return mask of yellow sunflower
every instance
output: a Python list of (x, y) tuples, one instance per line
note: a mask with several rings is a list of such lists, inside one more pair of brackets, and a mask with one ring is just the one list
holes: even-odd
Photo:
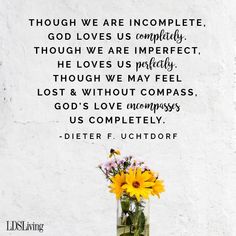
[(124, 190), (123, 190), (122, 186), (126, 183), (125, 179), (125, 175), (124, 172), (119, 173), (121, 174), (117, 174), (111, 179), (112, 183), (109, 187), (111, 188), (110, 192), (115, 193), (117, 199), (119, 199), (121, 196)]
[(133, 197), (134, 195), (139, 202), (141, 197), (148, 199), (149, 195), (150, 195), (152, 190), (152, 186), (154, 185), (154, 182), (151, 182), (148, 180), (152, 178), (151, 174), (147, 171), (142, 172), (141, 168), (136, 168), (138, 169), (129, 169), (129, 171), (126, 175), (126, 184), (124, 184), (122, 188), (132, 197)]
[(164, 184), (162, 180), (158, 180), (158, 178), (152, 187), (152, 195), (157, 195), (158, 197), (159, 199), (160, 197), (160, 193), (165, 192), (165, 189)]

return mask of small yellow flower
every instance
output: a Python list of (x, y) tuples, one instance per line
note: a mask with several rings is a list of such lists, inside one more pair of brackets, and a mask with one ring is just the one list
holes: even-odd
[(132, 197), (133, 197), (134, 195), (139, 202), (141, 197), (147, 199), (148, 199), (150, 194), (151, 194), (152, 188), (152, 187), (154, 184), (154, 182), (150, 182), (149, 179), (151, 179), (151, 176), (149, 172), (147, 171), (142, 172), (141, 168), (134, 169), (134, 171), (131, 167), (129, 170), (129, 173), (126, 174), (126, 184), (124, 184), (122, 188)]
[(151, 182), (155, 182), (158, 176), (158, 173), (150, 170), (148, 171), (147, 171), (150, 175), (151, 176), (149, 180), (147, 181)]
[(152, 195), (157, 195), (158, 197), (159, 199), (160, 197), (160, 193), (165, 192), (165, 188), (164, 184), (162, 180), (158, 180), (158, 178), (155, 183), (152, 187)]
[(120, 155), (120, 153), (121, 155), (120, 150), (111, 149), (110, 151), (109, 158), (110, 158), (116, 155)]
[(115, 193), (117, 199), (119, 199), (121, 196), (124, 190), (123, 190), (122, 186), (126, 183), (125, 179), (125, 175), (124, 172), (119, 173), (121, 174), (117, 174), (111, 179), (112, 183), (109, 187), (111, 188), (110, 192)]
[(115, 150), (115, 154), (117, 155), (121, 155), (121, 154), (120, 150), (116, 149), (118, 150)]

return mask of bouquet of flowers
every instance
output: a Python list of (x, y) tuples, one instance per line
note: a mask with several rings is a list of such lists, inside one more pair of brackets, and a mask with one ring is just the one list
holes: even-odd
[(158, 173), (155, 172), (145, 165), (144, 161), (139, 161), (130, 156), (122, 158), (118, 158), (120, 151), (118, 150), (111, 149), (109, 156), (109, 160), (103, 164), (99, 165), (99, 169), (103, 172), (106, 178), (110, 183), (109, 188), (111, 193), (115, 194), (118, 201), (117, 233), (117, 236), (149, 236), (148, 209), (148, 200), (151, 195), (156, 196), (160, 199), (160, 193), (165, 192), (163, 181), (159, 179)]

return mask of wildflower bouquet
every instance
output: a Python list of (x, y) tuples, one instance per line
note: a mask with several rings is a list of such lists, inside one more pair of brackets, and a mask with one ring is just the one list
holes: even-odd
[(108, 161), (103, 164), (99, 165), (99, 169), (103, 172), (106, 178), (110, 183), (109, 187), (110, 191), (115, 194), (118, 201), (117, 231), (117, 236), (148, 236), (149, 232), (148, 211), (149, 211), (148, 204), (148, 200), (151, 195), (157, 195), (160, 199), (160, 193), (165, 192), (163, 181), (159, 179), (158, 174), (153, 171), (144, 164), (144, 162), (135, 160), (132, 156), (121, 158), (116, 157), (121, 154), (119, 150), (111, 149)]

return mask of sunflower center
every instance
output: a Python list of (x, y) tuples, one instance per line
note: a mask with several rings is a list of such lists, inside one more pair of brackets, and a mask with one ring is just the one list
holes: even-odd
[(132, 185), (133, 185), (134, 188), (139, 188), (140, 187), (140, 183), (136, 181), (134, 181)]

